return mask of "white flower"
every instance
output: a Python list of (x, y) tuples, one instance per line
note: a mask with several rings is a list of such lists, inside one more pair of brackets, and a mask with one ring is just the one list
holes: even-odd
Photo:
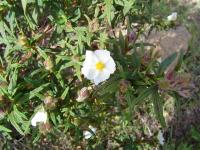
[(34, 116), (31, 121), (32, 126), (36, 126), (38, 122), (39, 124), (41, 122), (42, 123), (46, 123), (47, 121), (47, 113), (46, 110), (45, 112), (43, 108), (42, 110), (38, 111)]
[(159, 129), (159, 132), (157, 136), (157, 138), (159, 142), (159, 144), (164, 145), (164, 140), (165, 140), (163, 136), (163, 134)]
[(177, 12), (174, 12), (166, 18), (168, 19), (166, 20), (171, 21), (176, 21), (177, 19)]
[[(95, 134), (97, 129), (91, 126), (89, 126), (89, 128), (91, 131), (83, 131), (84, 138), (87, 139), (91, 138), (93, 134)], [(90, 132), (92, 131), (93, 133)]]
[(114, 73), (115, 69), (116, 71), (116, 66), (114, 61), (112, 57), (110, 56), (110, 52), (106, 50), (101, 50), (91, 51), (87, 50), (86, 53), (86, 57), (84, 63), (83, 61), (82, 74), (88, 79), (92, 81), (97, 85), (101, 82), (105, 81), (106, 80), (110, 77), (110, 74)]

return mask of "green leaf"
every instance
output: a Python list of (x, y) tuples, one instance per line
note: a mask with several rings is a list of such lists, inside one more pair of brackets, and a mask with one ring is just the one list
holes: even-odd
[(127, 101), (130, 101), (130, 107), (133, 108), (139, 104), (140, 103), (145, 101), (152, 93), (154, 89), (154, 86), (151, 87), (149, 87), (142, 90), (144, 91), (140, 91), (140, 95), (138, 97), (134, 98), (133, 96), (134, 95), (129, 93), (129, 100)]
[(40, 92), (45, 88), (51, 84), (49, 83), (45, 83), (47, 84), (44, 84), (37, 88), (31, 91), (30, 92), (29, 99), (34, 98), (32, 97), (38, 96), (36, 95), (40, 93), (38, 92)]
[(137, 69), (138, 68), (141, 66), (141, 58), (138, 52), (136, 51), (135, 50), (132, 56), (133, 56), (133, 68)]
[(1, 125), (0, 126), (0, 132), (13, 132), (11, 130)]
[(74, 63), (75, 62), (72, 61), (68, 62), (62, 65), (59, 70), (60, 71), (66, 68), (72, 67), (74, 64)]
[(108, 81), (98, 88), (96, 92), (98, 92), (98, 94), (102, 96), (103, 95), (110, 93), (110, 94), (116, 92), (118, 88), (119, 82), (119, 78), (118, 77), (114, 77), (112, 78)]
[(125, 39), (121, 31), (119, 33), (119, 40), (120, 50), (121, 48), (123, 52), (125, 49)]
[(21, 128), (18, 124), (16, 119), (17, 119), (13, 112), (12, 112), (8, 115), (8, 119), (10, 122), (21, 135), (25, 135)]
[(39, 53), (40, 56), (46, 60), (48, 59), (48, 56), (44, 50), (43, 50), (39, 47), (37, 47), (37, 49)]
[(184, 56), (184, 52), (182, 50), (181, 52), (180, 50), (179, 55), (178, 61), (175, 67), (175, 70), (179, 70), (182, 64)]
[(114, 17), (114, 13), (112, 7), (113, 9), (112, 3), (113, 5), (113, 0), (105, 0), (105, 14), (108, 21), (109, 25), (111, 25), (111, 21), (112, 21)]
[(177, 55), (177, 52), (174, 53), (166, 58), (160, 65), (157, 72), (157, 75), (161, 75), (163, 72), (164, 74), (164, 72), (172, 62), (176, 59)]
[(163, 105), (164, 101), (163, 99), (158, 92), (158, 90), (159, 89), (155, 88), (153, 93), (152, 94), (152, 98), (153, 102), (154, 110), (156, 116), (163, 128), (166, 127), (165, 119), (163, 115)]
[(199, 142), (200, 142), (200, 132), (193, 127), (191, 130), (191, 132), (192, 138)]
[(15, 89), (17, 85), (18, 71), (19, 70), (15, 69), (11, 72), (10, 81), (10, 83), (8, 87), (8, 90), (11, 95), (14, 95), (15, 93)]
[(21, 0), (22, 5), (24, 13), (25, 15), (26, 13), (26, 9), (28, 1), (29, 0)]
[(66, 88), (65, 89), (63, 93), (62, 92), (61, 99), (64, 100), (65, 99), (69, 91), (69, 87), (68, 87)]
[(124, 7), (123, 12), (124, 16), (128, 13), (133, 6), (134, 2), (134, 0), (128, 0), (130, 1), (126, 0), (124, 2)]
[(55, 113), (50, 113), (50, 117), (54, 125), (58, 125), (57, 124)]

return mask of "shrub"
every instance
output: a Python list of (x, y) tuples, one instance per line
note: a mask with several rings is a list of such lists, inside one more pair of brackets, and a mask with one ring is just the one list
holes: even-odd
[[(133, 1), (123, 0), (38, 0), (23, 0), (19, 1), (15, 0), (3, 0), (0, 4), (0, 41), (1, 57), (0, 92), (1, 96), (0, 103), (0, 130), (4, 136), (8, 139), (16, 138), (16, 135), (27, 136), (31, 137), (31, 142), (36, 142), (43, 137), (54, 138), (64, 134), (67, 138), (68, 148), (74, 148), (78, 145), (84, 147), (100, 149), (112, 140), (120, 146), (127, 148), (133, 149), (137, 144), (135, 136), (129, 133), (133, 133), (133, 128), (129, 131), (129, 127), (133, 126), (133, 114), (139, 109), (136, 109), (146, 102), (153, 104), (155, 114), (163, 128), (166, 124), (163, 115), (163, 111), (164, 95), (169, 94), (176, 97), (179, 95), (185, 96), (180, 88), (185, 83), (182, 76), (179, 78), (182, 85), (177, 82), (176, 87), (172, 82), (177, 79), (178, 75), (174, 72), (180, 68), (178, 66), (166, 74), (166, 70), (173, 60), (177, 57), (177, 52), (170, 56), (160, 63), (158, 60), (158, 54), (154, 52), (154, 45), (148, 44), (141, 40), (143, 35), (155, 28), (164, 29), (173, 24), (160, 16), (153, 13), (152, 5), (159, 2), (155, 0), (137, 0)], [(99, 49), (109, 51), (116, 65), (116, 71), (105, 81), (94, 85), (93, 82), (85, 78), (81, 71), (85, 57), (86, 50), (94, 51)], [(36, 127), (31, 126), (34, 117), (36, 119)], [(178, 54), (181, 62), (183, 56)], [(147, 47), (151, 49), (146, 51)]]

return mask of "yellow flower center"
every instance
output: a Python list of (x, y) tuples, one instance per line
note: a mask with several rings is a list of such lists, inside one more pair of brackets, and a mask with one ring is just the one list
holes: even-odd
[(100, 71), (101, 71), (105, 68), (105, 64), (104, 63), (100, 61), (101, 62), (96, 63), (96, 69)]

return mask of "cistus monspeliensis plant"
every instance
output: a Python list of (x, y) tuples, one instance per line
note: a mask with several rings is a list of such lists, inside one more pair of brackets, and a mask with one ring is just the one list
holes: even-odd
[[(52, 139), (61, 135), (67, 136), (66, 142), (71, 149), (79, 147), (84, 148), (97, 148), (106, 147), (110, 140), (114, 140), (118, 147), (127, 147), (132, 148), (137, 147), (136, 138), (133, 131), (128, 132), (128, 127), (133, 126), (133, 117), (136, 113), (139, 107), (146, 103), (150, 104), (154, 109), (154, 113), (163, 128), (167, 125), (163, 116), (163, 108), (165, 95), (188, 97), (186, 89), (191, 87), (188, 80), (182, 82), (183, 75), (179, 76), (177, 72), (180, 67), (176, 67), (171, 71), (175, 73), (171, 79), (166, 77), (166, 70), (171, 63), (179, 56), (175, 53), (159, 63), (157, 54), (154, 50), (155, 46), (147, 43), (141, 40), (141, 36), (154, 28), (164, 29), (169, 26), (166, 17), (155, 15), (153, 14), (152, 5), (160, 2), (156, 0), (95, 0), (38, 0), (34, 1), (24, 0), (1, 0), (0, 5), (0, 60), (1, 66), (0, 73), (0, 131), (6, 138), (11, 140), (17, 135), (21, 137), (25, 136), (31, 137), (32, 143), (37, 143), (44, 137)], [(146, 50), (148, 46), (152, 50)], [(156, 139), (153, 143), (157, 143)]]

